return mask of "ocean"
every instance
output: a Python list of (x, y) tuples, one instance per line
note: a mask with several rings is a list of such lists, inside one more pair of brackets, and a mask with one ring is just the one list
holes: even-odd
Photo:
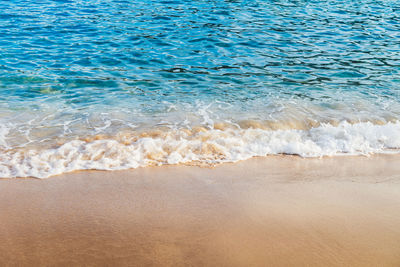
[(37, 0), (0, 0), (0, 177), (32, 177), (43, 178), (72, 171), (89, 169), (114, 170), (169, 164), (192, 164), (206, 166), (242, 160), (257, 156), (288, 154), (310, 157), (345, 155), (369, 155), (375, 153), (398, 153), (400, 148), (400, 8), (398, 1), (285, 0), (280, 1), (242, 0), (187, 1), (179, 0)]

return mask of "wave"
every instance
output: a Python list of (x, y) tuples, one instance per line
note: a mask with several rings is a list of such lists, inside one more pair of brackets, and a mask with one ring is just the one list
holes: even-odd
[(44, 178), (73, 171), (94, 169), (99, 170), (118, 170), (166, 164), (188, 164), (211, 165), (226, 162), (235, 162), (257, 156), (284, 154), (298, 155), (302, 157), (317, 157), (339, 155), (367, 155), (373, 153), (385, 153), (392, 152), (397, 153), (400, 148), (400, 122), (390, 122), (382, 125), (378, 125), (371, 122), (351, 123), (344, 121), (335, 125), (322, 123), (316, 127), (305, 129), (283, 129), (273, 130), (254, 127), (243, 128), (237, 125), (224, 125), (223, 127), (216, 125), (212, 128), (198, 127), (175, 130), (169, 129), (162, 129), (140, 132), (120, 132), (112, 136), (97, 135), (68, 141), (64, 143), (50, 147), (20, 148), (5, 150), (0, 154), (0, 177), (8, 178), (15, 177), (31, 177)]

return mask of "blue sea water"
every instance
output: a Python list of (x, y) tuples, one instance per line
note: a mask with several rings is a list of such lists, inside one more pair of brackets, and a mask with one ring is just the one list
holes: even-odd
[(211, 164), (271, 154), (297, 154), (303, 156), (315, 156), (393, 152), (400, 148), (400, 6), (399, 1), (338, 1), (306, 1), (216, 0), (212, 1), (152, 0), (74, 0), (0, 0), (0, 177), (36, 176), (43, 177), (79, 169), (122, 169), (153, 165), (183, 163)]

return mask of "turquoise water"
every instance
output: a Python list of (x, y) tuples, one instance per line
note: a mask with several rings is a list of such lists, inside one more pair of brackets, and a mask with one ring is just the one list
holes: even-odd
[(151, 165), (198, 162), (207, 164), (244, 159), (253, 156), (284, 153), (311, 156), (392, 152), (400, 148), (400, 127), (397, 121), (400, 117), (400, 5), (395, 1), (212, 1), (93, 1), (0, 1), (0, 177), (25, 176), (43, 177), (79, 169), (120, 169)]

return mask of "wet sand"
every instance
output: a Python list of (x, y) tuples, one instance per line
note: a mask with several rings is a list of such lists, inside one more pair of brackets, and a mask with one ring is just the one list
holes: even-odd
[(386, 156), (368, 157), (341, 157), (318, 159), (305, 159), (289, 156), (278, 156), (253, 159), (233, 164), (224, 164), (211, 169), (191, 166), (169, 166), (110, 172), (90, 171), (68, 174), (43, 180), (35, 179), (0, 179), (0, 266), (23, 266), (70, 265), (123, 266), (400, 266), (400, 156)]

